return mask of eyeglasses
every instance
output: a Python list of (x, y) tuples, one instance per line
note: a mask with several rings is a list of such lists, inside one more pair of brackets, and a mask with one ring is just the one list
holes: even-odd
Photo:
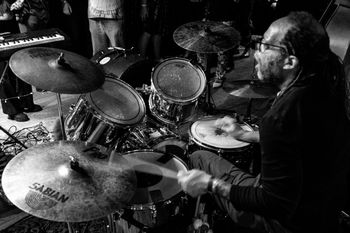
[(264, 51), (269, 50), (278, 49), (283, 50), (284, 53), (288, 54), (288, 52), (286, 48), (281, 46), (267, 43), (261, 41), (264, 39), (262, 37), (260, 38), (256, 38), (252, 39), (252, 49), (257, 50), (260, 52), (266, 52)]

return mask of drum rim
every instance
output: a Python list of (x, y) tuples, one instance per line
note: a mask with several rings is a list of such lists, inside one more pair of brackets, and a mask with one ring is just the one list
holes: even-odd
[[(218, 151), (235, 152), (237, 152), (246, 148), (249, 148), (251, 145), (252, 144), (248, 142), (240, 141), (245, 145), (238, 147), (216, 147), (207, 143), (199, 141), (199, 139), (195, 137), (192, 131), (193, 126), (198, 122), (207, 120), (212, 119), (217, 119), (221, 117), (210, 116), (206, 116), (201, 118), (200, 118), (196, 121), (192, 122), (189, 127), (188, 132), (190, 140), (191, 141), (192, 141), (198, 145), (211, 150)], [(252, 132), (253, 130), (253, 129), (248, 123), (244, 122), (243, 121), (243, 125), (248, 127)]]
[[(174, 199), (174, 198), (178, 196), (183, 195), (182, 193), (184, 193), (182, 189), (181, 191), (171, 197), (171, 198), (164, 200), (156, 202), (150, 202), (142, 204), (127, 204), (127, 207), (125, 208), (128, 208), (132, 210), (142, 210), (145, 208), (151, 208), (158, 205), (163, 204)], [(136, 150), (133, 150), (121, 153), (117, 156), (124, 156), (132, 153), (139, 152), (154, 152), (164, 154), (168, 154), (172, 156), (177, 159), (177, 160), (183, 167), (187, 172), (189, 169), (189, 168), (185, 162), (180, 158), (177, 156), (170, 153), (166, 153), (162, 151), (151, 149), (140, 149)]]
[(139, 104), (139, 111), (136, 115), (136, 116), (130, 119), (120, 120), (122, 119), (116, 119), (106, 114), (101, 110), (98, 107), (94, 102), (94, 101), (91, 95), (97, 91), (95, 91), (91, 92), (84, 95), (86, 99), (90, 106), (89, 107), (94, 110), (94, 112), (98, 113), (98, 115), (105, 119), (107, 119), (114, 123), (125, 126), (128, 126), (136, 124), (142, 121), (146, 114), (146, 105), (143, 99), (139, 93), (136, 90), (123, 80), (110, 78), (105, 78), (105, 83), (109, 81), (113, 83), (118, 83), (118, 85), (120, 84), (125, 87), (132, 93)]
[(169, 140), (173, 139), (177, 139), (177, 140), (185, 143), (186, 145), (186, 142), (185, 141), (181, 139), (181, 136), (171, 135), (164, 135), (160, 136), (156, 138), (155, 139), (154, 141), (162, 140), (161, 142), (154, 144), (157, 145), (164, 141), (164, 142), (169, 139)]
[[(151, 74), (151, 86), (152, 92), (155, 92), (160, 94), (162, 98), (163, 98), (174, 103), (191, 103), (197, 100), (203, 93), (206, 87), (206, 82), (207, 82), (205, 74), (201, 67), (197, 65), (191, 63), (189, 59), (178, 57), (171, 57), (173, 58), (169, 58), (165, 59), (159, 63), (154, 67), (153, 68)], [(166, 63), (167, 63), (172, 60), (178, 60), (184, 62), (186, 62), (195, 68), (200, 78), (203, 78), (203, 81), (198, 89), (197, 93), (193, 93), (193, 97), (186, 99), (181, 99), (175, 98), (172, 96), (167, 95), (161, 88), (159, 88), (158, 84), (157, 86), (154, 79), (155, 79), (156, 74), (158, 74), (159, 68)]]

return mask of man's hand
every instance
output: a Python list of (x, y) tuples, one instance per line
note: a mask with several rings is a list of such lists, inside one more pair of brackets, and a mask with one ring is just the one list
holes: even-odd
[(195, 170), (185, 171), (179, 171), (178, 176), (177, 174), (178, 181), (184, 191), (193, 197), (195, 197), (199, 196), (208, 192), (208, 184), (211, 177), (212, 176), (208, 174), (203, 171), (198, 170), (194, 169)]
[(217, 119), (215, 122), (215, 126), (223, 131), (229, 135), (236, 139), (240, 139), (243, 134), (244, 134), (245, 130), (243, 130), (241, 126), (237, 123), (236, 119), (232, 118), (228, 116), (225, 116), (225, 117)]

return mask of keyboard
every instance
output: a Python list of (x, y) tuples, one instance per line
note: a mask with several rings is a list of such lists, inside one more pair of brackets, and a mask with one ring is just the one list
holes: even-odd
[(6, 34), (0, 35), (0, 58), (7, 58), (11, 56), (14, 52), (20, 49), (34, 46), (38, 45), (49, 44), (53, 43), (67, 40), (67, 37), (61, 30), (54, 28), (49, 29), (34, 31), (24, 33), (12, 34)]

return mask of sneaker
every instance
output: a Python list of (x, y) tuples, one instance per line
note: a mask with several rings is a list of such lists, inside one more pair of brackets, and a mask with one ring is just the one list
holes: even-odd
[(214, 82), (213, 83), (213, 88), (217, 88), (222, 87), (223, 83), (223, 79), (215, 78)]
[(19, 114), (8, 115), (8, 119), (13, 120), (20, 122), (24, 122), (29, 120), (29, 118), (26, 114), (22, 113), (17, 113)]
[(39, 105), (34, 104), (31, 108), (24, 108), (24, 112), (38, 112), (42, 110), (42, 107)]

